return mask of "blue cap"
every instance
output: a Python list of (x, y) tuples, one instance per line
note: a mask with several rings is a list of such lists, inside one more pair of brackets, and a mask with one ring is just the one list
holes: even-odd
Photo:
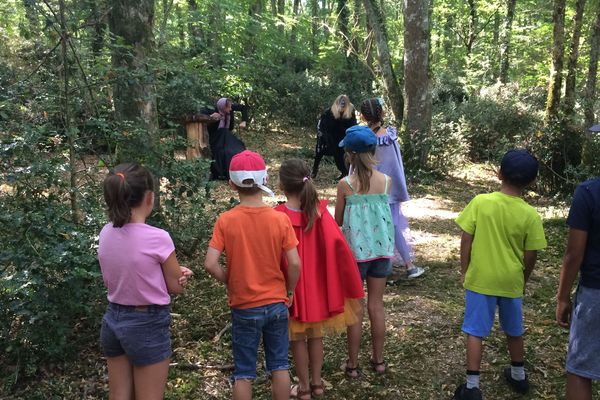
[(521, 186), (525, 186), (529, 184), (537, 177), (539, 166), (538, 160), (526, 149), (514, 149), (508, 151), (502, 158), (500, 171), (503, 177), (510, 183)]
[(339, 147), (344, 147), (349, 149), (354, 152), (360, 153), (370, 151), (377, 142), (377, 138), (374, 132), (369, 127), (362, 125), (356, 125), (347, 129), (345, 137), (339, 143)]

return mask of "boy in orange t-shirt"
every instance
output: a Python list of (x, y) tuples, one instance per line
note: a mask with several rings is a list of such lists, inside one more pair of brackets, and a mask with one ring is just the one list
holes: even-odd
[[(261, 337), (263, 338), (267, 371), (273, 374), (272, 391), (273, 399), (289, 400), (290, 388), (288, 353), (288, 306), (292, 303), (293, 292), (300, 273), (300, 260), (297, 250), (298, 243), (289, 218), (284, 214), (276, 211), (262, 202), (263, 191), (274, 195), (265, 185), (267, 176), (265, 163), (259, 154), (246, 150), (233, 157), (230, 164), (230, 186), (238, 192), (241, 204), (220, 215), (215, 225), (205, 260), (205, 268), (213, 277), (227, 285), (229, 304), (232, 314), (232, 333), (234, 364), (233, 399), (249, 399), (252, 395), (251, 381), (256, 378), (256, 356)], [(288, 263), (287, 278), (280, 268), (280, 262), (284, 253)], [(219, 265), (219, 257), (223, 251), (226, 255), (226, 270)]]

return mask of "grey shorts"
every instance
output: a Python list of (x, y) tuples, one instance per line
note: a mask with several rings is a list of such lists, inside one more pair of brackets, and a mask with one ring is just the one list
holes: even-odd
[(138, 366), (154, 364), (168, 359), (171, 355), (170, 321), (171, 323), (170, 305), (129, 306), (110, 303), (103, 318), (100, 337), (103, 352), (106, 357), (114, 357), (126, 355), (132, 364)]
[(572, 317), (566, 366), (567, 372), (585, 378), (596, 380), (600, 380), (600, 348), (600, 341), (597, 336), (600, 329), (600, 289), (589, 288), (579, 285), (574, 303)]
[(361, 277), (363, 281), (367, 279), (367, 277), (378, 278), (387, 278), (392, 272), (392, 260), (389, 258), (380, 258), (364, 262), (357, 262), (358, 266)]

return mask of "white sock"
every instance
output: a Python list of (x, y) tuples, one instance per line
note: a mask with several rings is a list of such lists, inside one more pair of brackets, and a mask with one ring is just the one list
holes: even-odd
[(479, 388), (480, 377), (479, 373), (475, 374), (471, 374), (467, 373), (466, 378), (466, 385), (467, 389), (478, 388)]
[(517, 381), (521, 381), (525, 379), (525, 373), (524, 366), (517, 366), (511, 365), (511, 377)]

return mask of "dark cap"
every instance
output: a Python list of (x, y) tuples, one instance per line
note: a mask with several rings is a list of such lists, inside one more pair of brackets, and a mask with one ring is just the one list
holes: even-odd
[(349, 149), (354, 152), (361, 153), (371, 150), (377, 144), (377, 138), (374, 132), (369, 127), (362, 125), (356, 125), (347, 129), (345, 137), (339, 143), (339, 147), (344, 147)]
[(531, 183), (537, 176), (539, 168), (539, 164), (536, 158), (526, 149), (514, 149), (508, 151), (502, 158), (500, 171), (502, 175), (502, 177), (510, 183), (519, 186), (524, 187)]

